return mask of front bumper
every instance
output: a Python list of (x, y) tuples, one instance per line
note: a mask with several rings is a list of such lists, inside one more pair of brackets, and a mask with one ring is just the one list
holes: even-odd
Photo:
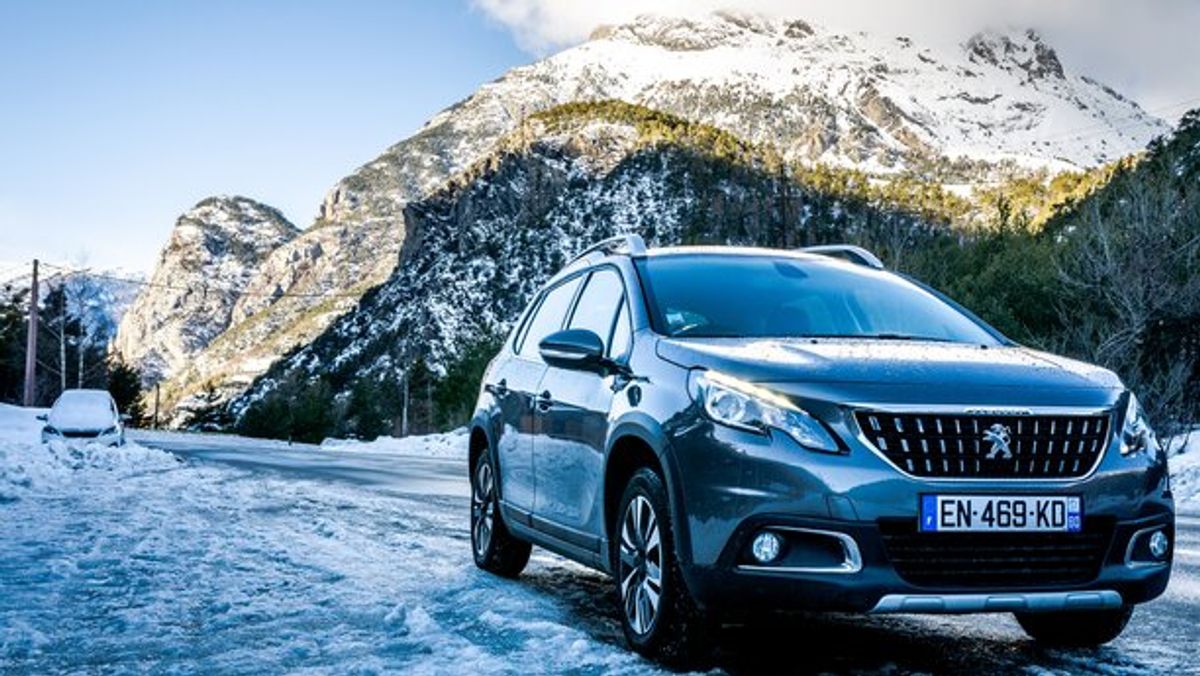
[[(963, 613), (1099, 609), (1152, 600), (1165, 590), (1170, 576), (1170, 561), (1156, 565), (1129, 565), (1126, 560), (1127, 544), (1134, 534), (1150, 526), (1165, 528), (1173, 538), (1173, 520), (1169, 515), (1114, 524), (1098, 574), (1086, 581), (1073, 584), (981, 587), (972, 585), (916, 584), (902, 577), (890, 560), (880, 523), (805, 519), (779, 513), (748, 518), (734, 533), (721, 557), (714, 564), (684, 566), (684, 574), (692, 592), (702, 604), (733, 615), (743, 611), (777, 610), (822, 610), (864, 612)], [(818, 572), (745, 565), (744, 553), (753, 535), (763, 528), (783, 526), (813, 532), (843, 533), (854, 541), (860, 565), (851, 570), (833, 568)]]
[(58, 434), (53, 434), (43, 431), (40, 436), (43, 444), (57, 442), (69, 446), (85, 446), (91, 444), (113, 447), (119, 447), (124, 445), (125, 439), (123, 431), (92, 436), (66, 436)]
[[(852, 446), (848, 454), (839, 456), (808, 452), (783, 435), (762, 436), (708, 424), (695, 426), (673, 442), (671, 487), (682, 572), (691, 591), (701, 604), (729, 615), (762, 610), (822, 610), (868, 612), (1030, 612), (1105, 608), (1149, 601), (1166, 590), (1172, 559), (1154, 564), (1129, 560), (1131, 540), (1154, 529), (1164, 529), (1174, 543), (1174, 507), (1163, 463), (1151, 458), (1126, 458), (1111, 447), (1094, 473), (1083, 479), (1055, 481), (972, 481), (930, 480), (905, 476), (868, 449)], [(907, 524), (915, 532), (920, 494), (937, 492), (1081, 496), (1084, 504), (1085, 526), (1092, 525), (1097, 558), (1094, 574), (1062, 583), (1029, 577), (1024, 582), (995, 584), (970, 578), (959, 584), (902, 576), (889, 553), (890, 535)], [(843, 534), (854, 542), (857, 565), (814, 571), (801, 566), (784, 569), (746, 565), (751, 538), (766, 527)]]

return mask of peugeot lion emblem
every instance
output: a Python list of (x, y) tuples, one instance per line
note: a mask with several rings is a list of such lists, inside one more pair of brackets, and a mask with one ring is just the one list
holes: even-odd
[(983, 440), (992, 444), (991, 448), (985, 459), (1012, 459), (1013, 455), (1009, 446), (1010, 440), (1010, 428), (1001, 424), (997, 423), (992, 425), (985, 432), (983, 436)]

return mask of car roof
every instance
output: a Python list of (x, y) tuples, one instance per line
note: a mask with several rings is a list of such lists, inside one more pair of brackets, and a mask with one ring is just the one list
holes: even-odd
[(95, 389), (69, 389), (62, 392), (59, 399), (72, 400), (86, 400), (107, 401), (111, 399), (111, 395), (107, 390)]
[(883, 268), (864, 265), (831, 255), (800, 249), (784, 249), (748, 246), (722, 245), (686, 245), (649, 248), (630, 253), (626, 251), (603, 251), (594, 248), (575, 258), (548, 280), (543, 289), (555, 286), (559, 281), (580, 271), (590, 269), (607, 262), (623, 259), (630, 260), (698, 255), (705, 256), (725, 256), (789, 258), (809, 264), (825, 265), (877, 272), (889, 272)]
[(817, 262), (845, 262), (828, 256), (811, 253), (799, 250), (727, 245), (691, 245), (687, 246), (672, 246), (648, 249), (643, 256), (650, 258), (689, 255), (735, 256), (758, 257), (785, 257)]

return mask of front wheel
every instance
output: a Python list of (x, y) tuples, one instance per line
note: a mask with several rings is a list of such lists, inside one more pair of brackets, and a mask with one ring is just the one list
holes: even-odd
[(676, 557), (667, 495), (660, 477), (650, 469), (640, 469), (629, 481), (620, 504), (613, 555), (623, 632), (632, 648), (645, 656), (671, 666), (691, 666), (702, 657), (701, 650), (707, 635), (708, 623), (697, 608), (682, 578)]
[(480, 568), (504, 577), (515, 578), (522, 572), (528, 561), (531, 553), (530, 543), (519, 540), (508, 531), (499, 512), (494, 470), (488, 452), (483, 452), (477, 460), (471, 474), (472, 493), (471, 506), (471, 538), (475, 564)]
[(1121, 634), (1131, 617), (1134, 606), (1126, 605), (1118, 609), (1093, 611), (1073, 611), (1042, 613), (1017, 613), (1016, 618), (1025, 633), (1035, 640), (1048, 646), (1065, 647), (1094, 647), (1110, 642)]

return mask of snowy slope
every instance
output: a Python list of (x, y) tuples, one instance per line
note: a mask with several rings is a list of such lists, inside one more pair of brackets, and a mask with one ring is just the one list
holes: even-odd
[(1167, 129), (1163, 123), (1104, 86), (1065, 67), (1037, 33), (980, 33), (952, 49), (922, 45), (904, 36), (836, 33), (802, 21), (784, 21), (721, 13), (697, 22), (648, 16), (628, 25), (600, 29), (590, 42), (512, 74), (494, 86), (498, 91), (523, 78), (547, 81), (546, 95), (562, 98), (584, 93), (593, 84), (597, 95), (631, 100), (716, 124), (752, 140), (779, 144), (789, 156), (887, 170), (905, 167), (905, 156), (912, 153), (993, 161), (1012, 159), (1026, 165), (1089, 166), (1133, 152)]

